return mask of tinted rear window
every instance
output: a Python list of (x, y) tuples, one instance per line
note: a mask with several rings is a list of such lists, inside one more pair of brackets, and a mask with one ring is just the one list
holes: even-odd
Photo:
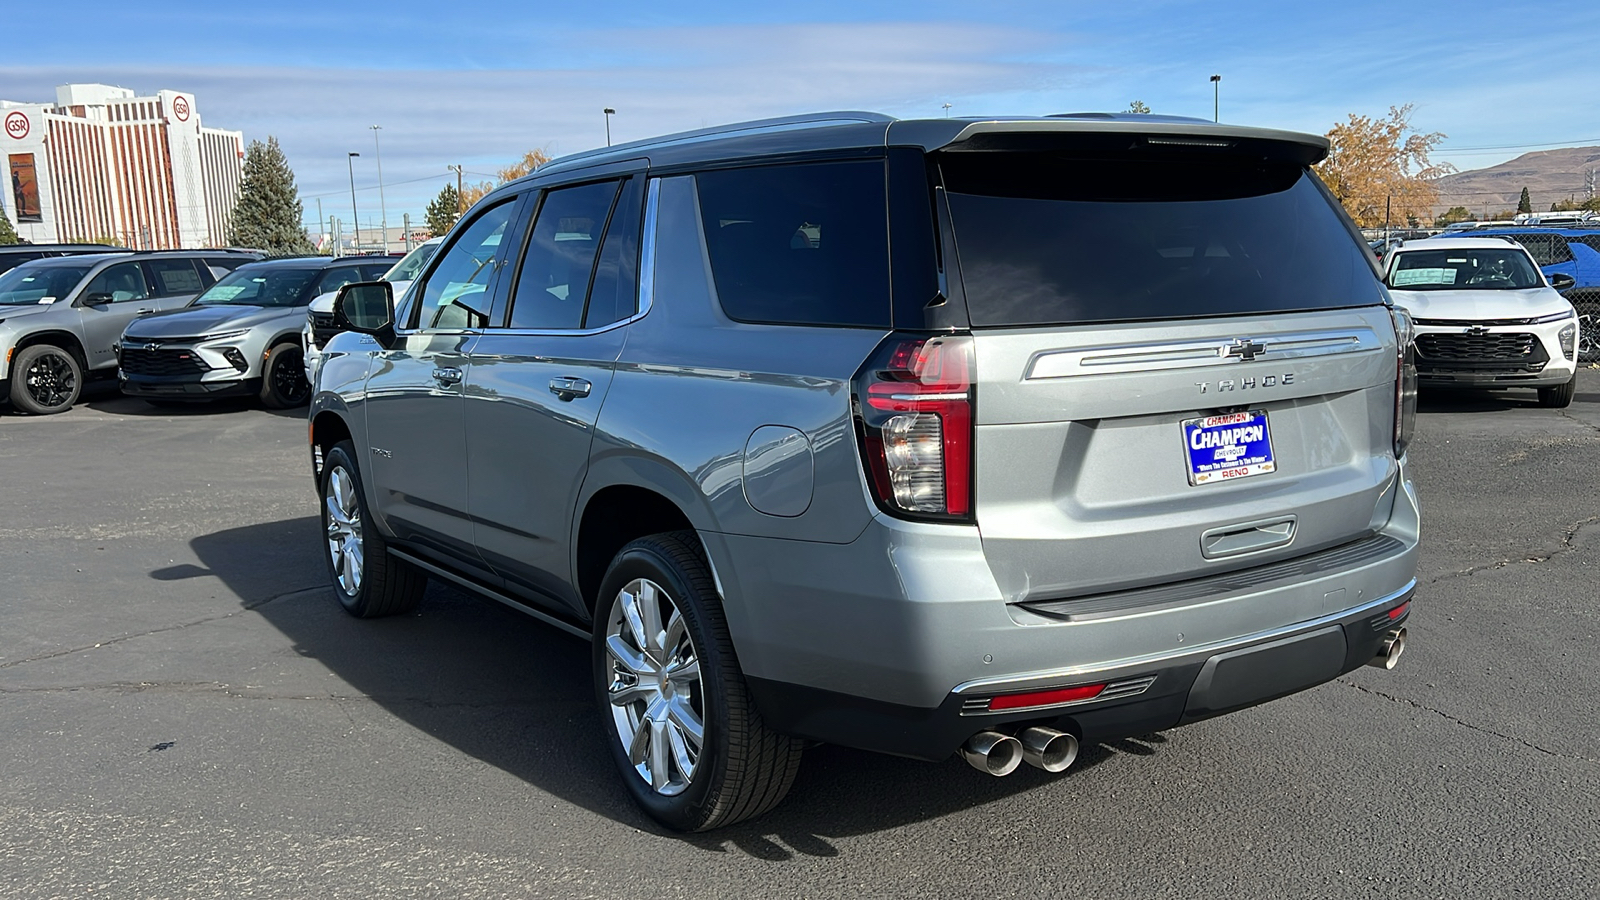
[(1306, 171), (1297, 164), (1198, 160), (1077, 159), (1049, 153), (948, 154), (942, 163), (971, 323), (979, 327), (1171, 319), (1344, 307), (1378, 302), (1377, 281), (1367, 252)]
[(873, 160), (779, 166), (705, 172), (695, 177), (717, 293), (726, 315), (737, 320), (766, 323), (888, 327), (890, 316), (889, 279), (884, 162)]

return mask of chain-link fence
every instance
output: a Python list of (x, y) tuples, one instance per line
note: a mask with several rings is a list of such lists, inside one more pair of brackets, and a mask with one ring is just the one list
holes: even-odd
[(1578, 316), (1579, 337), (1578, 356), (1580, 362), (1591, 363), (1600, 362), (1600, 287), (1577, 287), (1564, 292), (1564, 296), (1573, 304)]

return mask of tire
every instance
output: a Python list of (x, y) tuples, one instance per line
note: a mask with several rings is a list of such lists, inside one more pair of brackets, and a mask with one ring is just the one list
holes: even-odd
[(1564, 384), (1546, 388), (1538, 388), (1538, 406), (1546, 408), (1564, 408), (1569, 407), (1574, 397), (1576, 382), (1576, 373), (1573, 378)]
[(369, 514), (352, 446), (349, 442), (340, 442), (329, 452), (325, 461), (320, 486), (324, 532), (324, 557), (335, 592), (346, 611), (359, 618), (373, 618), (411, 611), (419, 604), (427, 583), (427, 576), (416, 568), (389, 554), (386, 542), (373, 524)]
[(1589, 363), (1600, 361), (1600, 303), (1587, 302), (1575, 304), (1578, 315), (1577, 324), (1579, 330), (1577, 356), (1578, 362)]
[(71, 408), (80, 396), (83, 380), (82, 367), (72, 353), (60, 347), (47, 344), (36, 344), (18, 352), (12, 362), (9, 395), (13, 408), (36, 415), (45, 415), (63, 412)]
[(273, 346), (268, 350), (262, 366), (262, 382), (259, 395), (263, 406), (274, 409), (286, 409), (306, 404), (310, 397), (310, 387), (305, 375), (303, 360), (303, 351), (296, 343), (284, 342)]
[[(649, 816), (671, 829), (688, 832), (710, 830), (764, 814), (784, 799), (798, 771), (803, 744), (766, 728), (750, 697), (709, 572), (692, 531), (652, 535), (627, 544), (613, 559), (600, 588), (593, 651), (595, 684), (612, 754), (629, 793)], [(700, 739), (695, 748), (696, 715)]]

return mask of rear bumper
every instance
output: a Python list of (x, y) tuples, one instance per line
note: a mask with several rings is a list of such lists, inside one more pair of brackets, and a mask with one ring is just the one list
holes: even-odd
[(1395, 594), (1333, 616), (1215, 646), (1102, 670), (1071, 670), (1054, 677), (1035, 676), (1036, 684), (1138, 684), (1138, 693), (1048, 709), (990, 713), (976, 711), (999, 692), (983, 681), (960, 686), (936, 708), (901, 705), (790, 683), (750, 677), (750, 688), (766, 722), (776, 729), (803, 738), (935, 761), (949, 757), (970, 735), (983, 730), (1013, 731), (1024, 725), (1046, 724), (1072, 733), (1086, 743), (1147, 734), (1253, 706), (1321, 684), (1370, 662), (1378, 653), (1387, 634), (1407, 621), (1415, 583)]
[[(1087, 741), (1141, 734), (1273, 699), (1327, 681), (1372, 659), (1388, 628), (1405, 620), (1387, 615), (1407, 603), (1414, 589), (1418, 547), (1418, 505), (1402, 463), (1388, 520), (1368, 539), (1278, 563), (1145, 590), (1068, 601), (1065, 608), (1030, 601), (1008, 602), (984, 558), (982, 536), (976, 527), (908, 523), (879, 516), (854, 543), (838, 545), (701, 532), (717, 577), (738, 656), (764, 718), (775, 728), (799, 737), (924, 759), (943, 759), (976, 731), (1012, 723), (1060, 721)], [(1105, 683), (1102, 694), (1081, 702), (989, 713), (987, 701), (994, 696)], [(1247, 671), (1250, 691), (1230, 693), (1202, 675), (1211, 670)]]

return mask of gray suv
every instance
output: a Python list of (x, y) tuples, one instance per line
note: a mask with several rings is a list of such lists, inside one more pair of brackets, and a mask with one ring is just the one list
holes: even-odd
[(611, 753), (633, 798), (670, 828), (706, 830), (770, 810), (788, 790), (807, 742), (828, 742), (934, 761), (958, 753), (982, 772), (1067, 768), (1080, 744), (1154, 732), (1292, 694), (1364, 665), (1393, 666), (1403, 649), (1418, 552), (1418, 506), (1405, 463), (1416, 395), (1407, 317), (1391, 306), (1361, 237), (1308, 167), (1328, 152), (1322, 137), (1147, 115), (906, 121), (858, 112), (714, 128), (567, 157), (490, 194), (459, 222), (397, 308), (387, 284), (345, 287), (313, 393), (310, 436), (332, 581), (348, 612), (373, 617), (414, 608), (429, 577), (466, 587), (591, 641), (594, 683)]
[(231, 251), (175, 251), (58, 256), (29, 261), (0, 274), (0, 388), (16, 410), (37, 414), (64, 412), (77, 401), (86, 378), (113, 377), (117, 366), (114, 346), (126, 327), (137, 318), (183, 306), (233, 268), (259, 258), (259, 254)]

